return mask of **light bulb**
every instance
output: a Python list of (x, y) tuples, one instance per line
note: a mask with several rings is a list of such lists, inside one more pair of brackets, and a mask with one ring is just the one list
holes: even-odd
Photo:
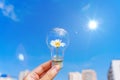
[(69, 44), (69, 37), (68, 33), (65, 29), (61, 28), (55, 28), (53, 29), (48, 33), (46, 41), (49, 48), (51, 52), (52, 65), (60, 65), (61, 69), (63, 66), (64, 52), (67, 47)]

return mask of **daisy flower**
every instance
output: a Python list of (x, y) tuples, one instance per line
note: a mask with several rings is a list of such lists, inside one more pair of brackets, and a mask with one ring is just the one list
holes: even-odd
[(58, 39), (54, 40), (53, 39), (50, 43), (50, 45), (56, 48), (63, 47), (65, 46), (65, 43), (62, 42), (62, 40)]

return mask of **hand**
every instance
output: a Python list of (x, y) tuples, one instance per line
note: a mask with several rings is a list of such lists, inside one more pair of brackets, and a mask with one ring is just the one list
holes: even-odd
[(25, 80), (52, 80), (56, 75), (59, 71), (60, 70), (60, 66), (58, 65), (54, 65), (52, 68), (52, 61), (49, 61), (39, 66), (27, 75), (24, 79)]

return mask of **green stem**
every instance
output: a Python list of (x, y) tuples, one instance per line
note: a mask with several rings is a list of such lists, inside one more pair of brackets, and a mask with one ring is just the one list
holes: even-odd
[(58, 46), (56, 49), (56, 57), (58, 57)]

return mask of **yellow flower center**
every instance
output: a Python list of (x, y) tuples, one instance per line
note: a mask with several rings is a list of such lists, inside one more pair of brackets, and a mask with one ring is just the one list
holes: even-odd
[(60, 42), (56, 42), (55, 45), (57, 48), (60, 47), (61, 42), (60, 44)]

